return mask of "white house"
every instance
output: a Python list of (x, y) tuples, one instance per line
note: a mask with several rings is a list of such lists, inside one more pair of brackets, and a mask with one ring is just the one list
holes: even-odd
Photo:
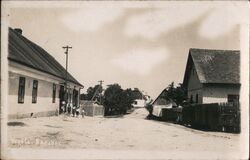
[(137, 99), (132, 103), (133, 107), (138, 108), (142, 108), (146, 106), (146, 100), (142, 99)]
[(189, 102), (194, 103), (209, 103), (232, 102), (239, 102), (240, 84), (240, 51), (236, 50), (221, 50), (199, 49), (193, 49), (193, 48), (189, 50), (189, 54), (188, 58), (184, 77), (183, 84), (186, 89)]
[(9, 28), (8, 47), (9, 76), (8, 103), (8, 113), (9, 118), (19, 118), (35, 116), (48, 116), (55, 115), (59, 113), (60, 103), (64, 100), (72, 103), (77, 106), (79, 105), (79, 100), (80, 90), (83, 86), (74, 78), (68, 73), (67, 84), (67, 92), (65, 85), (65, 79), (66, 71), (63, 66), (58, 63), (53, 57), (42, 48), (36, 44), (24, 37), (21, 29), (15, 29)]
[(152, 101), (149, 95), (142, 95), (144, 96), (140, 99), (135, 99), (133, 103), (132, 102), (133, 107), (138, 108), (143, 108), (144, 107)]

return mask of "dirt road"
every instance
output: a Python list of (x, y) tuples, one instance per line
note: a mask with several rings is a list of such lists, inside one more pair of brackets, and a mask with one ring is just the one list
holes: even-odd
[(218, 152), (228, 153), (237, 152), (239, 148), (239, 135), (226, 133), (212, 132), (206, 132), (195, 130), (178, 125), (169, 123), (150, 120), (145, 119), (147, 112), (144, 108), (136, 110), (131, 114), (122, 117), (110, 118), (86, 117), (82, 119), (70, 117), (65, 117), (61, 116), (57, 117), (49, 117), (25, 119), (11, 120), (11, 122), (17, 122), (24, 125), (10, 126), (8, 127), (9, 139), (9, 147), (20, 148), (18, 147), (27, 148), (33, 147), (38, 148), (69, 148), (92, 149), (133, 150), (168, 151), (182, 151), (189, 152), (193, 151), (197, 152), (201, 151), (212, 152)]

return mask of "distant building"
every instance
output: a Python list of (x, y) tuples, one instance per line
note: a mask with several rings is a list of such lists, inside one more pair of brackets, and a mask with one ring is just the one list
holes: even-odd
[(9, 118), (19, 118), (35, 116), (49, 116), (53, 115), (58, 114), (60, 105), (62, 101), (72, 102), (71, 103), (76, 106), (79, 106), (79, 100), (80, 90), (83, 86), (74, 78), (69, 74), (67, 80), (67, 92), (64, 86), (66, 71), (53, 57), (42, 48), (33, 42), (24, 37), (21, 29), (15, 29), (9, 28), (8, 52), (9, 70), (9, 83), (8, 108)]
[(151, 100), (150, 96), (146, 95), (145, 96), (144, 94), (142, 99), (135, 99), (133, 103), (132, 104), (133, 107), (138, 108), (143, 108), (144, 107), (151, 102)]
[(136, 108), (140, 108), (145, 107), (146, 103), (146, 100), (142, 99), (136, 99), (132, 104), (132, 106)]
[(234, 50), (221, 50), (199, 49), (190, 49), (185, 72), (183, 84), (186, 89), (189, 102), (194, 103), (211, 103), (230, 102), (239, 101), (240, 83), (240, 51)]

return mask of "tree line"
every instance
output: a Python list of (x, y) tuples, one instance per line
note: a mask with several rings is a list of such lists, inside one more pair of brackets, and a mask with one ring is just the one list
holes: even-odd
[(105, 116), (110, 115), (115, 115), (126, 114), (128, 110), (132, 109), (133, 107), (132, 103), (133, 104), (136, 99), (141, 99), (146, 97), (140, 92), (141, 91), (137, 88), (131, 89), (132, 88), (122, 89), (122, 88), (119, 84), (115, 83), (115, 84), (108, 85), (108, 87), (104, 90), (102, 86), (98, 84), (93, 87), (89, 87), (86, 94), (81, 94), (81, 100), (90, 100), (94, 101), (98, 104), (103, 105), (105, 109)]

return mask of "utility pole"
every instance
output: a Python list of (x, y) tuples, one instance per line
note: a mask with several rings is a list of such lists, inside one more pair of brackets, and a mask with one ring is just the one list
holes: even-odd
[[(68, 53), (69, 49), (72, 49), (72, 47), (71, 47), (67, 45), (68, 46), (63, 46), (62, 48), (67, 50), (65, 50), (66, 58), (66, 67), (65, 80), (65, 90), (66, 94), (68, 94), (67, 91), (67, 86), (68, 72)], [(68, 100), (67, 98), (66, 103)]]
[[(101, 80), (97, 82), (101, 83), (100, 84), (98, 88), (96, 90), (91, 100), (92, 102), (95, 97), (97, 93), (102, 86), (102, 83), (105, 81)], [(101, 96), (100, 98), (100, 105), (101, 103)]]
[(101, 83), (100, 84), (101, 87), (103, 85), (101, 84), (105, 81), (101, 80), (97, 82)]
[[(101, 80), (97, 82), (101, 83), (100, 84), (99, 88), (100, 87), (101, 88), (102, 87), (102, 83), (105, 81)], [(100, 104), (102, 104), (102, 93), (100, 93)]]

